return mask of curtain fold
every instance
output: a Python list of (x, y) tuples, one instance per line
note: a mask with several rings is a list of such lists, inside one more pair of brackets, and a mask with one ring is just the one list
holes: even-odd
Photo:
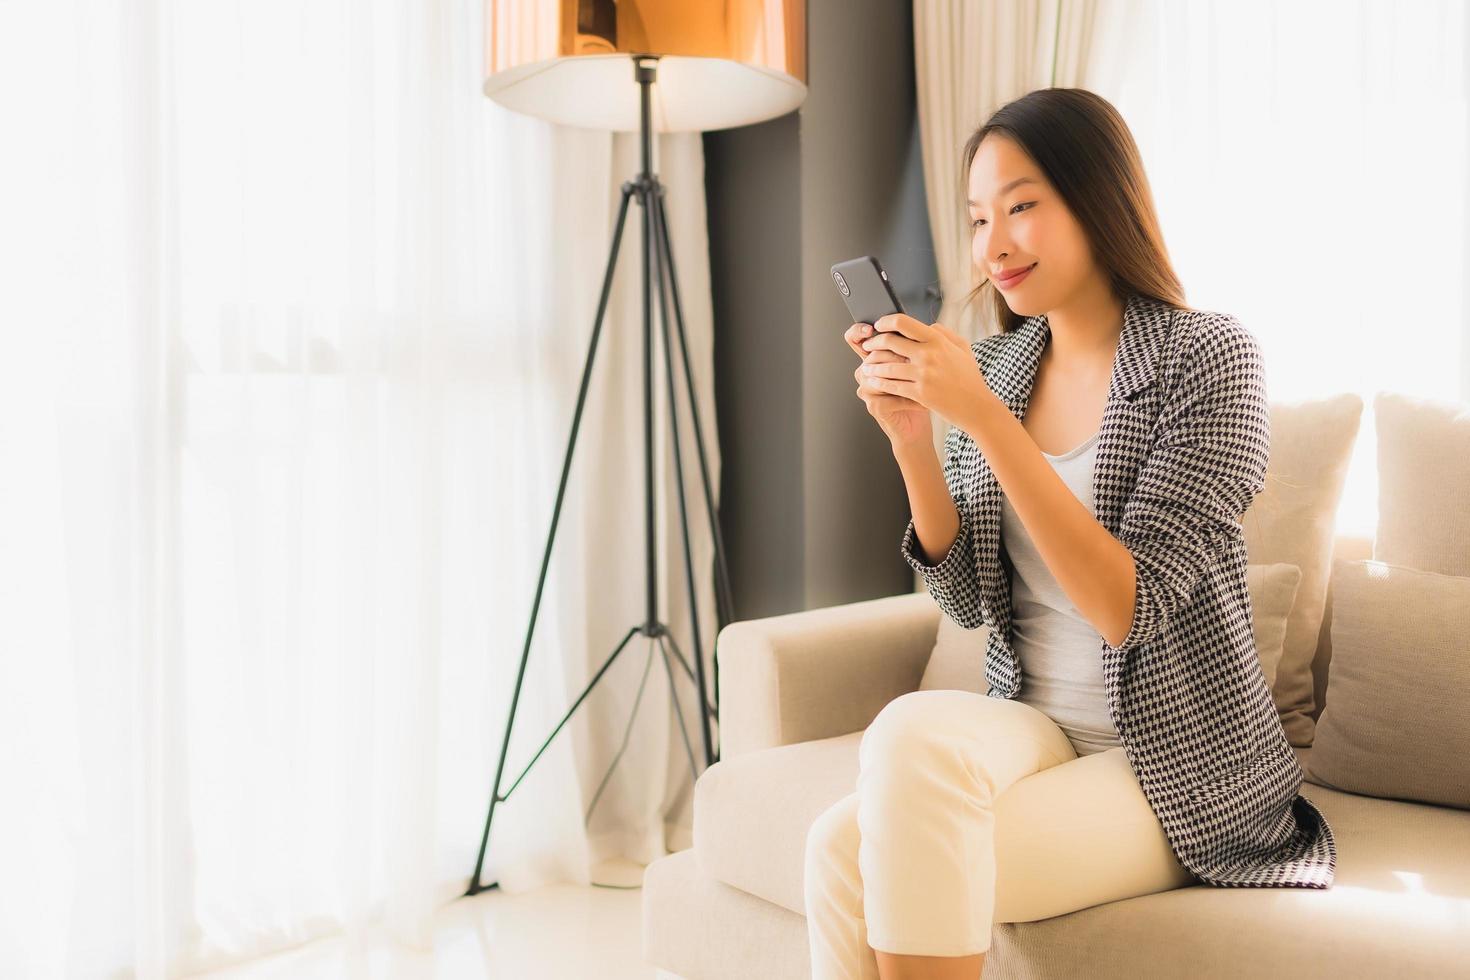
[[(480, 0), (330, 4), (75, 0), (0, 8), (0, 97), (17, 136), (0, 167), (0, 257), (13, 277), (0, 311), (0, 443), (9, 464), (0, 487), (0, 760), (13, 804), (0, 812), (0, 975), (176, 975), (215, 968), (331, 934), (428, 944), (431, 914), (467, 888), (485, 819), (622, 187), (638, 170), (637, 135), (562, 128), (506, 112), (480, 95)], [(640, 208), (632, 204), (592, 376), (500, 791), (507, 791), (620, 639), (645, 616)], [(635, 639), (496, 814), (483, 879), (513, 893), (553, 882), (589, 882), (597, 863), (617, 855), (645, 863), (688, 843), (692, 780), (664, 669)], [(702, 150), (698, 133), (656, 139), (713, 492), (719, 487)], [(659, 610), (688, 658), (693, 655), (661, 349), (655, 337), (655, 467)], [(713, 550), (682, 382), (678, 401), (706, 676), (713, 678)], [(676, 667), (676, 693), (697, 757), (702, 755), (697, 692)], [(620, 760), (586, 826), (586, 811), (613, 760)], [(634, 726), (626, 728), (646, 668), (651, 667)]]

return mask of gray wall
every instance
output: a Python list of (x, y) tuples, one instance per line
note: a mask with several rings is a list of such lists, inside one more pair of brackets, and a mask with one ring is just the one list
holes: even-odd
[(716, 392), (722, 460), (720, 513), (737, 619), (748, 619), (911, 591), (913, 577), (897, 551), (910, 508), (888, 442), (855, 393), (856, 356), (841, 338), (851, 319), (829, 276), (832, 263), (870, 253), (884, 262), (908, 313), (930, 322), (938, 311), (930, 289), (937, 280), (925, 207), (913, 75), (911, 6), (875, 0), (810, 0), (808, 7), (809, 96), (798, 111), (763, 124), (709, 133), (704, 136), (715, 327)]

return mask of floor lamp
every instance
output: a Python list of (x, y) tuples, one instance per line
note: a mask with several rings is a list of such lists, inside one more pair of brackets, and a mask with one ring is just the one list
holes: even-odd
[[(759, 122), (794, 110), (806, 95), (805, 0), (485, 0), (485, 94), (510, 109), (566, 125), (641, 133), (641, 171), (624, 185), (557, 494), (476, 864), (466, 896), (499, 886), (480, 882), (496, 805), (506, 800), (635, 634), (658, 641), (694, 778), (698, 775), (678, 699), (669, 650), (698, 689), (706, 766), (717, 761), (709, 722), (718, 716), (718, 663), (715, 678), (716, 703), (709, 704), (700, 637), (676, 405), (669, 300), (671, 294), (682, 368), (691, 411), (706, 508), (715, 540), (718, 618), (721, 627), (733, 617), (724, 551), (711, 491), (663, 200), (664, 188), (651, 166), (653, 132), (717, 130)], [(629, 205), (635, 200), (642, 210), (642, 273), (647, 607), (642, 620), (631, 627), (522, 772), (502, 796), (502, 778), (554, 538)], [(693, 637), (694, 670), (659, 617), (656, 579), (653, 462), (653, 294), (657, 292)]]

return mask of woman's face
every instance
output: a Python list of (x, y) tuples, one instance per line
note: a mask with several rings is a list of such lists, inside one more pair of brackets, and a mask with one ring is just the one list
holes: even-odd
[[(1012, 311), (1023, 316), (1039, 315), (1062, 306), (1097, 273), (1089, 241), (1060, 196), (1018, 144), (1009, 137), (994, 132), (986, 136), (978, 148), (968, 174), (968, 212), (972, 233), (972, 260), (983, 275), (994, 283)], [(1035, 267), (1019, 280), (1007, 285), (1000, 272)]]

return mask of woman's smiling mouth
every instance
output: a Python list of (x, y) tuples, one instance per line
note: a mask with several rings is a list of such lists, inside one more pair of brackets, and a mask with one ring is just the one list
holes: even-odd
[(1030, 265), (1012, 272), (999, 274), (992, 277), (998, 288), (1009, 288), (1017, 284), (1025, 278), (1031, 269), (1033, 269), (1037, 263), (1033, 263)]

